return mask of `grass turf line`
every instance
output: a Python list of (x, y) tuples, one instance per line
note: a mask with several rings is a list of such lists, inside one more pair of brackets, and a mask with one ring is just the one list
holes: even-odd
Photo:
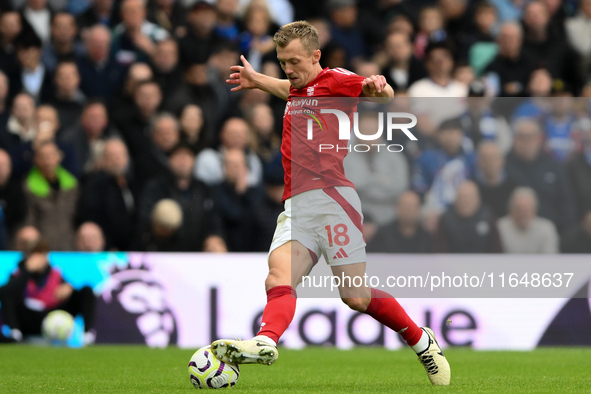
[[(423, 369), (410, 349), (395, 351), (373, 348), (360, 348), (344, 351), (328, 348), (308, 348), (304, 350), (280, 350), (280, 358), (274, 366), (247, 365), (242, 367), (238, 385), (230, 390), (247, 393), (386, 393), (391, 392), (422, 393), (429, 389), (444, 392), (477, 393), (534, 393), (591, 392), (591, 349), (563, 348), (540, 349), (530, 352), (479, 352), (466, 349), (449, 349), (445, 351), (452, 367), (452, 385), (448, 387), (431, 387)], [(191, 393), (195, 391), (189, 380), (187, 370), (188, 361), (193, 351), (174, 348), (152, 349), (140, 346), (95, 346), (83, 349), (74, 349), (20, 345), (0, 345), (0, 394), (15, 393)]]

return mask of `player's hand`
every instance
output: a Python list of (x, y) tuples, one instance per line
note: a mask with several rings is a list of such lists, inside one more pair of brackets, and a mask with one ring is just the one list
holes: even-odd
[(387, 85), (388, 85), (384, 76), (382, 75), (372, 75), (364, 80), (362, 83), (363, 92), (365, 96), (380, 96), (384, 91)]
[(73, 291), (73, 287), (68, 283), (64, 283), (59, 286), (58, 286), (54, 294), (55, 298), (59, 301), (63, 301), (69, 298), (71, 295)]
[(236, 65), (229, 68), (233, 72), (226, 81), (229, 85), (238, 85), (230, 90), (234, 92), (244, 89), (250, 89), (255, 88), (255, 78), (257, 73), (251, 65), (246, 59), (242, 54), (240, 58), (244, 66)]

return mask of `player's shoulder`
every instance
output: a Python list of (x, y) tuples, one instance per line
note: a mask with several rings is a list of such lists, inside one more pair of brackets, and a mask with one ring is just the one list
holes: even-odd
[(333, 78), (339, 80), (344, 79), (350, 77), (360, 77), (359, 75), (351, 71), (344, 68), (338, 67), (337, 68), (327, 69), (325, 75), (328, 77)]

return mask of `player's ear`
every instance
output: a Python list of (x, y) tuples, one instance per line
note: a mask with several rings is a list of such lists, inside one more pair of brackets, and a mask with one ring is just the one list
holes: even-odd
[(313, 62), (314, 64), (318, 63), (321, 57), (321, 52), (318, 48), (317, 50), (314, 50), (313, 53), (312, 58), (313, 56)]

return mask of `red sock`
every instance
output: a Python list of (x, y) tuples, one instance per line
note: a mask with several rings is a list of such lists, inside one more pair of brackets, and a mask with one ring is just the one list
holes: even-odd
[(371, 288), (371, 301), (365, 313), (371, 316), (379, 322), (400, 334), (410, 347), (417, 344), (423, 333), (422, 329), (417, 326), (407, 314), (400, 304), (389, 294), (380, 290)]
[(290, 286), (277, 286), (267, 291), (267, 303), (263, 313), (262, 320), (261, 329), (257, 335), (264, 335), (272, 339), (277, 343), (290, 324), (295, 314), (296, 302), (296, 291)]

